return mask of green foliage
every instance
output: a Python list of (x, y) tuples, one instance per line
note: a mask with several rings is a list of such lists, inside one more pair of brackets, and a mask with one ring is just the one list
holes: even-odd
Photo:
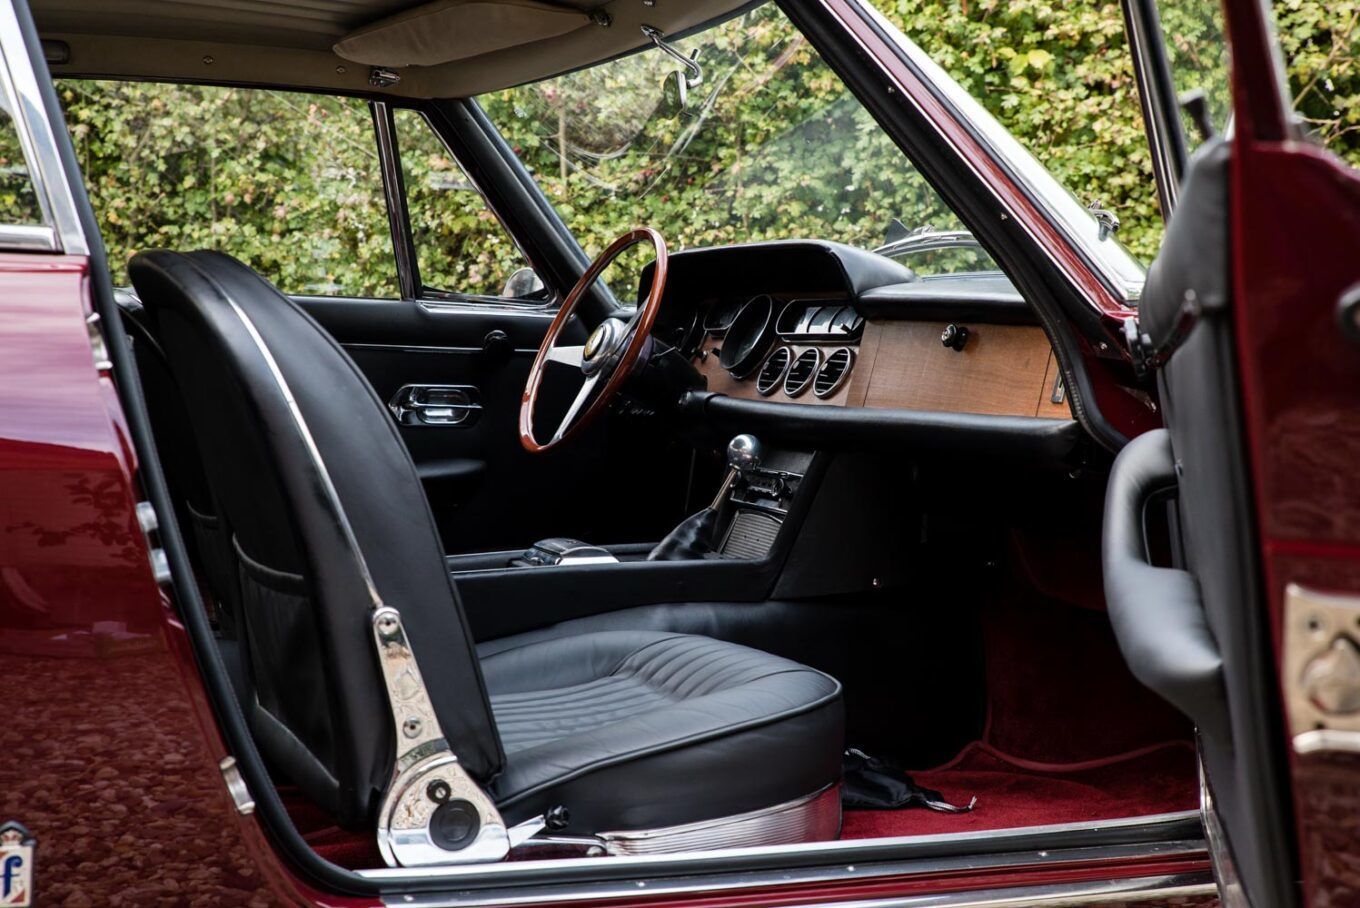
[(511, 272), (528, 264), (462, 169), (419, 113), (403, 109), (394, 112), (410, 218), (422, 283), (429, 288), (492, 296), (500, 294)]
[(219, 249), (245, 260), (290, 292), (395, 296), (395, 271), (379, 167), (367, 105), (359, 101), (259, 90), (145, 83), (63, 81), (59, 86), (78, 157), (99, 221), (117, 282), (126, 282), (125, 263), (134, 252), (145, 248)]
[[(660, 228), (674, 248), (809, 235), (876, 247), (895, 217), (909, 227), (960, 228), (957, 219), (774, 5), (768, 4), (683, 42), (684, 49), (702, 48), (705, 82), (691, 93), (696, 112), (680, 120), (659, 116), (660, 82), (674, 64), (656, 50), (479, 99), (589, 252), (597, 253), (616, 235), (639, 223)], [(64, 81), (58, 87), (119, 282), (126, 258), (143, 247), (218, 248), (241, 257), (293, 292), (395, 295), (395, 275), (371, 124), (363, 102), (239, 88)], [(1119, 238), (1144, 260), (1155, 254), (1162, 224), (1117, 0), (1070, 4), (1049, 0), (877, 0), (882, 11), (988, 109), (1079, 198), (1116, 209), (1124, 223)], [(422, 275), (428, 285), (461, 292), (494, 293), (524, 260), (443, 147), (413, 113), (398, 111), (398, 128)], [(1353, 163), (1360, 164), (1360, 0), (1278, 0), (1275, 11), (1297, 110), (1321, 141)], [(1219, 129), (1229, 110), (1226, 49), (1216, 0), (1164, 0), (1161, 13), (1178, 90), (1202, 89)], [(37, 220), (12, 130), (0, 131), (0, 210), (10, 219)], [(971, 252), (912, 263), (924, 269), (987, 266)]]

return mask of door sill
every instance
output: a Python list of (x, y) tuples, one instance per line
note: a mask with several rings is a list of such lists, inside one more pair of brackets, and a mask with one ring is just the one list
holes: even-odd
[[(1003, 875), (1022, 883), (1026, 874), (1039, 872), (1050, 880), (1056, 872), (1089, 883), (1165, 876), (1169, 866), (1196, 886), (1212, 884), (1207, 853), (1197, 810), (1134, 818), (954, 834), (839, 841), (649, 856), (625, 856), (514, 862), (508, 864), (362, 870), (355, 872), (390, 892), (429, 892), (429, 899), (402, 895), (400, 904), (441, 905), (455, 902), (438, 891), (456, 888), (459, 908), (588, 900), (594, 902), (742, 890), (818, 886), (863, 888), (892, 879), (894, 892), (923, 891), (927, 878), (936, 888), (957, 888), (981, 876)], [(940, 877), (958, 877), (953, 887), (941, 887)]]

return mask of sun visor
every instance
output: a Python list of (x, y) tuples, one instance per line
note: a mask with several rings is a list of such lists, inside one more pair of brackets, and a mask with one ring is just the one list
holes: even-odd
[(375, 22), (354, 31), (340, 39), (333, 48), (337, 55), (357, 63), (380, 66), (433, 66), (560, 36), (592, 23), (589, 14), (578, 9), (529, 0), (434, 0), (410, 10)]

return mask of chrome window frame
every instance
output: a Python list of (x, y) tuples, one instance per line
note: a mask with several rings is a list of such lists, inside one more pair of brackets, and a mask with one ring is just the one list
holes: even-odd
[(52, 125), (47, 116), (40, 88), (13, 4), (0, 2), (0, 91), (12, 117), (43, 219), (41, 224), (0, 224), (0, 249), (23, 252), (43, 252), (89, 255), (89, 248), (72, 191), (67, 181)]

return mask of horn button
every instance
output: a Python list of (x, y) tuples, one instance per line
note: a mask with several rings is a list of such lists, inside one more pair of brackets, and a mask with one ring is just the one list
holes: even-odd
[(616, 318), (607, 318), (590, 335), (582, 349), (582, 371), (587, 375), (595, 374), (615, 359), (627, 336), (627, 324), (621, 320)]

